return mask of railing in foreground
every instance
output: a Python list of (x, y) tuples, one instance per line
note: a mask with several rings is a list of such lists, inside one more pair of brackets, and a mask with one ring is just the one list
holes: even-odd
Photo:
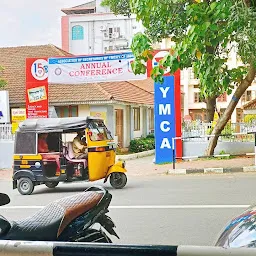
[(198, 246), (145, 246), (102, 244), (97, 244), (93, 243), (89, 244), (83, 243), (38, 242), (20, 241), (0, 241), (0, 256), (33, 256), (37, 255), (46, 256), (132, 256), (203, 256), (241, 256), (256, 256), (256, 248), (230, 248), (226, 249), (218, 247)]

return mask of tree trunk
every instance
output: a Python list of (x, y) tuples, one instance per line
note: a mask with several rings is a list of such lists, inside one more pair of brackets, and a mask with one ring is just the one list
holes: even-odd
[(213, 131), (212, 134), (216, 135), (210, 139), (206, 154), (210, 156), (214, 154), (214, 150), (217, 144), (218, 138), (227, 123), (231, 117), (232, 114), (239, 100), (246, 90), (251, 84), (254, 79), (256, 74), (256, 70), (252, 64), (251, 64), (249, 68), (247, 76), (245, 78), (240, 84), (237, 88), (229, 104), (224, 113), (217, 122), (216, 126), (215, 126)]
[(214, 115), (216, 107), (216, 101), (217, 97), (215, 96), (213, 97), (207, 98), (205, 99), (206, 105), (207, 121), (209, 123), (213, 121), (214, 117)]

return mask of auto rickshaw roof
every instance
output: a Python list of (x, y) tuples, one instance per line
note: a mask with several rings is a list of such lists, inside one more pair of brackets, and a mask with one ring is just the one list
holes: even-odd
[(43, 133), (56, 132), (75, 131), (81, 129), (85, 129), (90, 121), (103, 121), (103, 119), (91, 117), (70, 117), (68, 118), (47, 118), (31, 119), (27, 119), (21, 123), (19, 125), (18, 132), (32, 132)]

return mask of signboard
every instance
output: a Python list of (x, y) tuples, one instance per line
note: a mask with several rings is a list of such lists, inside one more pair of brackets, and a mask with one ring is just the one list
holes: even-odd
[(26, 114), (27, 118), (47, 118), (49, 113), (48, 100), (48, 63), (47, 58), (27, 58), (26, 61)]
[(175, 88), (174, 83), (174, 76), (168, 76), (164, 78), (164, 84), (155, 83), (155, 96), (154, 94), (155, 100), (155, 149), (156, 147), (155, 163), (158, 164), (170, 162), (173, 162), (172, 143), (172, 138), (175, 137), (176, 132), (175, 129), (175, 106), (174, 97), (175, 93), (174, 92)]
[(90, 116), (98, 118), (103, 119), (105, 124), (106, 124), (107, 118), (106, 112), (92, 111), (91, 113), (90, 111)]
[(11, 115), (12, 129), (12, 133), (14, 134), (18, 128), (19, 124), (20, 123), (26, 119), (26, 109), (24, 108), (16, 108), (11, 110)]
[(64, 84), (74, 84), (86, 83), (107, 82), (120, 81), (139, 80), (146, 79), (148, 74), (135, 75), (132, 70), (131, 64), (134, 59), (133, 53), (124, 53), (122, 54), (100, 55), (62, 58), (64, 57), (56, 58), (48, 58), (49, 66), (49, 74), (48, 81), (49, 83)]
[(9, 123), (10, 121), (9, 104), (9, 95), (8, 91), (0, 91), (0, 123)]
[[(156, 163), (164, 163), (176, 161), (173, 159), (172, 146), (172, 138), (177, 137), (181, 137), (181, 100), (180, 77), (180, 70), (176, 71), (173, 75), (170, 74), (168, 68), (164, 74), (164, 84), (155, 83), (155, 99), (154, 103), (155, 115), (155, 127), (156, 149), (155, 148), (156, 156)], [(147, 69), (148, 77), (150, 77), (151, 70), (156, 66), (163, 57), (171, 51), (169, 50), (155, 50), (153, 53), (153, 59), (147, 62)], [(176, 140), (175, 147), (175, 157), (182, 157), (182, 140)], [(161, 90), (165, 90), (168, 86), (169, 88), (165, 96), (163, 93), (159, 88), (163, 88)], [(161, 110), (163, 112), (158, 112)]]

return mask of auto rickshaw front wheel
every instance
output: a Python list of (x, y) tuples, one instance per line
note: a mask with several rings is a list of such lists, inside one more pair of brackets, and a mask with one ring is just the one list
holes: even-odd
[(126, 185), (127, 181), (127, 177), (125, 173), (119, 172), (115, 172), (111, 174), (110, 179), (110, 183), (113, 188), (117, 189), (121, 189)]
[(59, 182), (45, 182), (45, 185), (49, 188), (56, 188), (54, 187), (58, 186)]
[(28, 195), (32, 194), (32, 193), (34, 190), (34, 184), (30, 178), (24, 177), (19, 179), (18, 178), (17, 187), (17, 188), (20, 194), (24, 195)]

